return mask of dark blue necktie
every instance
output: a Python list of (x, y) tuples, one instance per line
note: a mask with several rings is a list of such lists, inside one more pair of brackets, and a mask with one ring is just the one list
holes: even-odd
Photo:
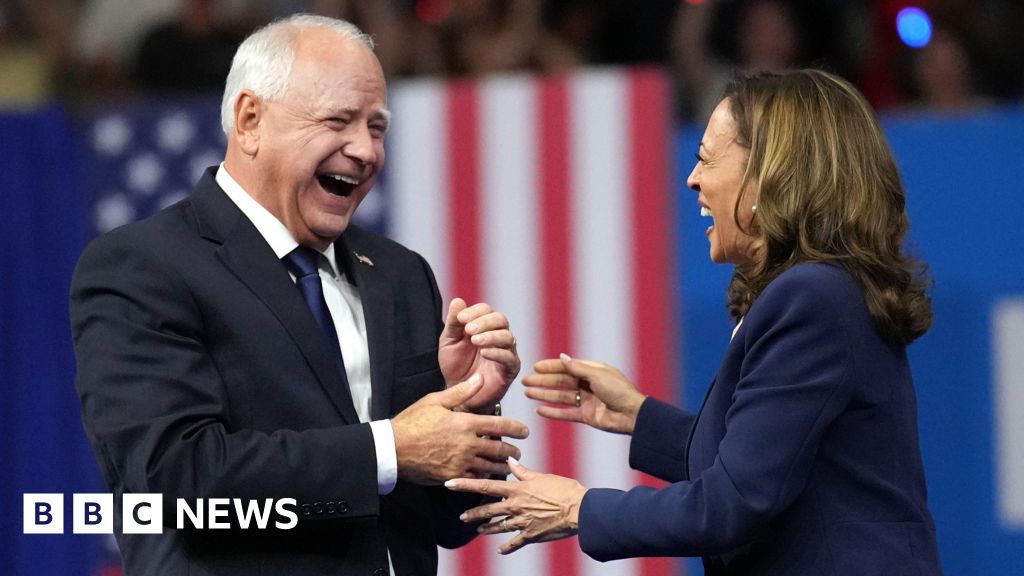
[(322, 283), (318, 270), (318, 260), (321, 254), (310, 248), (301, 245), (285, 256), (284, 261), (289, 270), (296, 278), (296, 284), (302, 295), (316, 322), (327, 340), (327, 345), (335, 354), (342, 382), (348, 387), (347, 375), (345, 369), (336, 327), (325, 300)]

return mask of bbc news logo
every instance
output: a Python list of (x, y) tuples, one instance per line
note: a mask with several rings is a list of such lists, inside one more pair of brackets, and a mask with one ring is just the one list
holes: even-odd
[[(245, 529), (266, 529), (270, 527), (287, 530), (297, 526), (296, 500), (291, 498), (255, 500), (221, 498), (197, 499), (194, 504), (180, 498), (175, 501), (176, 529), (227, 529), (233, 526), (230, 520), (233, 513), (238, 528)], [(65, 529), (64, 510), (64, 495), (60, 493), (25, 493), (23, 497), (23, 533), (28, 534), (63, 534)], [(113, 494), (105, 493), (76, 494), (72, 498), (72, 529), (74, 534), (111, 534), (114, 530), (113, 518), (114, 514)], [(122, 496), (122, 532), (126, 534), (159, 534), (163, 532), (163, 498), (161, 494), (126, 494)]]

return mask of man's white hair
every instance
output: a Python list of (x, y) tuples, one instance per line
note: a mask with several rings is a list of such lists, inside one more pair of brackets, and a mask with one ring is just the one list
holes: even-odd
[(235, 103), (243, 90), (248, 89), (260, 98), (270, 100), (280, 97), (287, 91), (294, 58), (295, 41), (302, 30), (315, 27), (321, 27), (336, 31), (345, 37), (360, 41), (370, 49), (375, 47), (371, 37), (349, 22), (323, 16), (307, 14), (297, 14), (266, 25), (255, 31), (242, 42), (235, 54), (227, 78), (221, 108), (221, 122), (225, 134), (230, 135), (235, 126)]

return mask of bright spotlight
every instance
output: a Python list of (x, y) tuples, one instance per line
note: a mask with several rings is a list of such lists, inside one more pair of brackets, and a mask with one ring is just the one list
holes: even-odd
[(896, 18), (897, 30), (901, 40), (908, 46), (915, 48), (920, 48), (928, 44), (931, 38), (933, 27), (929, 15), (923, 10), (916, 7), (908, 7), (899, 11)]

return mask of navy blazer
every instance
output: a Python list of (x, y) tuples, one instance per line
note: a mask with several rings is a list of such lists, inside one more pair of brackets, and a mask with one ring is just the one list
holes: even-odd
[[(313, 318), (284, 265), (249, 220), (217, 185), (210, 169), (191, 197), (147, 220), (123, 227), (97, 239), (84, 251), (74, 275), (71, 294), (71, 318), (78, 369), (77, 384), (86, 429), (118, 511), (122, 493), (162, 493), (165, 498), (163, 535), (117, 535), (127, 575), (386, 574), (388, 550), (397, 575), (436, 574), (436, 546), (458, 547), (475, 536), (474, 528), (458, 521), (459, 513), (481, 502), (478, 497), (399, 482), (391, 495), (378, 496), (375, 449), (369, 425), (359, 422), (349, 392)], [(373, 390), (371, 412), (374, 420), (393, 416), (424, 395), (445, 387), (437, 359), (442, 303), (431, 269), (417, 253), (352, 225), (335, 244), (339, 265), (358, 288), (365, 314)], [(175, 530), (174, 499), (214, 498), (297, 499), (299, 522), (293, 530)], [(369, 258), (374, 266), (355, 261), (354, 252)]]
[(698, 415), (649, 398), (639, 412), (630, 448), (630, 466), (673, 483), (662, 489), (640, 487), (627, 491), (589, 489), (580, 509), (579, 540), (584, 552), (601, 561), (638, 556), (704, 556), (708, 575), (932, 575), (940, 573), (934, 525), (927, 506), (924, 473), (918, 443), (916, 401), (905, 348), (888, 343), (875, 327), (856, 281), (839, 266), (801, 263), (774, 279), (756, 300), (730, 344)]

